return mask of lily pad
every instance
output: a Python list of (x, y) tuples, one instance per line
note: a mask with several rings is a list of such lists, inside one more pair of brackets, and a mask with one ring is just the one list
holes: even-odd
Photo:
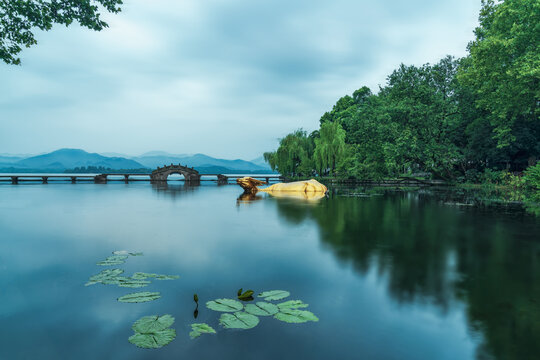
[(133, 331), (141, 333), (149, 333), (158, 331), (163, 330), (173, 325), (175, 320), (173, 316), (166, 314), (168, 315), (157, 316), (159, 315), (145, 316), (136, 321), (132, 326)]
[(106, 259), (95, 264), (102, 266), (106, 266), (119, 265), (124, 263), (128, 256), (122, 255), (116, 255), (108, 257)]
[(215, 311), (226, 312), (234, 312), (239, 311), (243, 309), (243, 305), (239, 301), (232, 299), (228, 299), (224, 298), (222, 299), (218, 299), (206, 302), (206, 306), (210, 309)]
[(212, 327), (205, 323), (193, 323), (195, 324), (191, 324), (192, 330), (189, 334), (192, 339), (196, 338), (200, 336), (204, 333), (211, 333), (215, 334), (216, 332)]
[(137, 279), (144, 280), (148, 278), (154, 278), (157, 280), (172, 280), (177, 279), (180, 277), (177, 275), (164, 275), (151, 273), (137, 272), (133, 274), (132, 278)]
[(236, 312), (232, 314), (226, 313), (222, 314), (219, 320), (220, 324), (226, 328), (233, 329), (250, 329), (258, 325), (259, 321), (258, 317), (248, 313), (244, 312)]
[(280, 300), (290, 296), (290, 292), (283, 290), (274, 290), (270, 291), (267, 291), (259, 294), (258, 297), (263, 297), (265, 301), (269, 301)]
[(143, 256), (143, 253), (141, 252), (130, 252), (126, 250), (120, 250), (116, 251), (113, 251), (112, 253), (113, 255), (128, 256), (128, 255), (135, 256)]
[(160, 348), (168, 344), (174, 340), (176, 336), (176, 331), (170, 328), (153, 333), (136, 333), (128, 339), (131, 343), (141, 348), (152, 349)]
[(277, 308), (278, 307), (280, 311), (288, 309), (292, 309), (305, 308), (309, 306), (309, 305), (304, 303), (300, 300), (291, 300), (277, 304)]
[(247, 304), (245, 307), (245, 312), (246, 312), (253, 315), (262, 316), (270, 316), (275, 314), (279, 312), (279, 308), (275, 304), (264, 302), (258, 302), (255, 304)]
[(274, 318), (289, 323), (304, 323), (310, 321), (320, 321), (312, 312), (304, 310), (290, 309), (286, 309), (281, 311), (274, 315)]
[(133, 293), (125, 295), (117, 299), (117, 300), (121, 302), (132, 303), (139, 303), (152, 301), (157, 299), (161, 297), (161, 296), (159, 292), (136, 292), (138, 293)]
[(146, 316), (139, 319), (133, 324), (132, 328), (135, 333), (128, 340), (135, 345), (142, 348), (160, 348), (170, 343), (176, 336), (176, 330), (169, 328), (174, 322), (174, 318), (170, 315), (164, 315), (162, 316), (154, 315), (152, 316)]
[(119, 281), (117, 285), (121, 287), (132, 288), (139, 288), (148, 286), (151, 282), (150, 281), (134, 279), (132, 278), (125, 278), (125, 280), (123, 279)]
[(99, 283), (103, 283), (110, 280), (115, 279), (125, 271), (121, 269), (107, 269), (102, 271), (98, 274), (91, 276), (85, 286), (93, 285)]

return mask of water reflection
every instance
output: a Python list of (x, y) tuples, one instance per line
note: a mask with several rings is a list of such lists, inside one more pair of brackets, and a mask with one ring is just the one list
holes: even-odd
[(540, 353), (540, 266), (540, 243), (530, 235), (539, 234), (538, 221), (523, 214), (515, 224), (509, 224), (507, 218), (494, 209), (468, 208), (464, 210), (443, 204), (449, 201), (447, 192), (439, 196), (428, 191), (399, 193), (386, 191), (384, 196), (359, 198), (333, 195), (332, 201), (322, 201), (316, 206), (307, 206), (298, 202), (275, 199), (280, 217), (293, 224), (312, 221), (319, 226), (321, 240), (341, 261), (352, 263), (358, 272), (365, 274), (376, 266), (380, 277), (388, 278), (389, 293), (397, 303), (433, 303), (445, 313), (459, 301), (466, 302), (470, 329), (483, 333), (485, 342), (477, 351), (478, 359), (494, 355), (499, 359), (536, 359)]
[(198, 184), (183, 183), (177, 184), (169, 184), (166, 182), (158, 182), (156, 183), (152, 183), (152, 190), (158, 194), (175, 199), (176, 198), (185, 195), (186, 193), (190, 193), (194, 192), (199, 189), (200, 185)]

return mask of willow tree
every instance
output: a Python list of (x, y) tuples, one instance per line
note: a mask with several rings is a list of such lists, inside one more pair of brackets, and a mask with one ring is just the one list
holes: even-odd
[(309, 174), (313, 168), (311, 159), (313, 152), (313, 141), (311, 137), (308, 137), (306, 132), (300, 129), (290, 134), (289, 134), (280, 140), (280, 144), (278, 148), (275, 152), (268, 152), (264, 154), (264, 158), (270, 165), (273, 170), (276, 170), (285, 175), (296, 176), (301, 174), (305, 176)]
[(346, 132), (338, 122), (324, 122), (321, 126), (319, 132), (319, 137), (315, 139), (315, 148), (313, 157), (317, 171), (321, 176), (328, 169), (331, 173), (335, 173), (335, 169), (344, 156), (346, 151), (346, 144), (345, 142)]

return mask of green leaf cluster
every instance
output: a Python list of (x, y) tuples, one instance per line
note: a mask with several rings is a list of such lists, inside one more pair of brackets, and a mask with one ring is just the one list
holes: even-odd
[(328, 176), (369, 180), (407, 176), (429, 177), (454, 182), (481, 181), (484, 170), (521, 172), (529, 166), (533, 166), (540, 157), (540, 28), (540, 2), (533, 0), (484, 0), (475, 39), (468, 46), (469, 54), (461, 60), (448, 56), (433, 64), (410, 66), (402, 64), (387, 77), (387, 82), (374, 93), (365, 86), (339, 99), (330, 111), (324, 113), (320, 119), (320, 128), (308, 135), (305, 131), (297, 130), (281, 139), (277, 151), (265, 153), (266, 161), (283, 175), (293, 177)]
[(80, 0), (76, 1), (70, 0), (27, 0), (23, 1), (5, 0), (0, 0), (0, 59), (8, 64), (20, 64), (19, 54), (23, 47), (29, 47), (38, 43), (34, 35), (35, 29), (47, 31), (52, 29), (54, 24), (69, 26), (74, 22), (78, 22), (82, 26), (92, 30), (99, 31), (107, 27), (107, 23), (101, 19), (100, 8), (112, 13), (117, 13), (121, 10), (119, 6), (123, 3), (122, 0)]
[(309, 307), (300, 300), (290, 300), (276, 304), (270, 302), (284, 299), (290, 296), (290, 292), (283, 290), (272, 290), (261, 293), (257, 296), (266, 300), (244, 305), (240, 302), (233, 299), (227, 299), (225, 298), (213, 300), (206, 303), (207, 307), (212, 310), (222, 312), (219, 321), (224, 328), (231, 329), (250, 329), (258, 325), (260, 321), (259, 317), (273, 316), (277, 320), (290, 323), (301, 323), (320, 320), (312, 312), (298, 309)]
[(174, 318), (170, 315), (164, 315), (162, 316), (155, 315), (151, 316), (146, 316), (141, 318), (134, 323), (132, 327), (135, 334), (128, 339), (131, 343), (139, 347), (150, 349), (160, 348), (170, 343), (176, 336), (176, 331), (170, 328), (174, 322)]

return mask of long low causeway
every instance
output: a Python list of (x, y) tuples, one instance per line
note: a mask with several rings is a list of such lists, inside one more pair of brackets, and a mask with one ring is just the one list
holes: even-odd
[[(67, 182), (76, 183), (92, 182), (96, 183), (119, 182), (152, 181), (151, 174), (129, 173), (109, 173), (107, 174), (48, 174), (0, 174), (0, 182), (10, 182), (15, 185), (22, 182), (38, 182), (45, 183), (54, 182), (63, 183)], [(267, 182), (272, 181), (280, 181), (285, 180), (279, 175), (234, 175), (212, 174), (200, 174), (198, 181), (216, 181), (219, 183), (227, 183), (231, 180), (235, 180), (242, 177), (247, 176), (263, 180)], [(182, 179), (176, 179), (174, 180), (193, 182), (186, 178)]]

